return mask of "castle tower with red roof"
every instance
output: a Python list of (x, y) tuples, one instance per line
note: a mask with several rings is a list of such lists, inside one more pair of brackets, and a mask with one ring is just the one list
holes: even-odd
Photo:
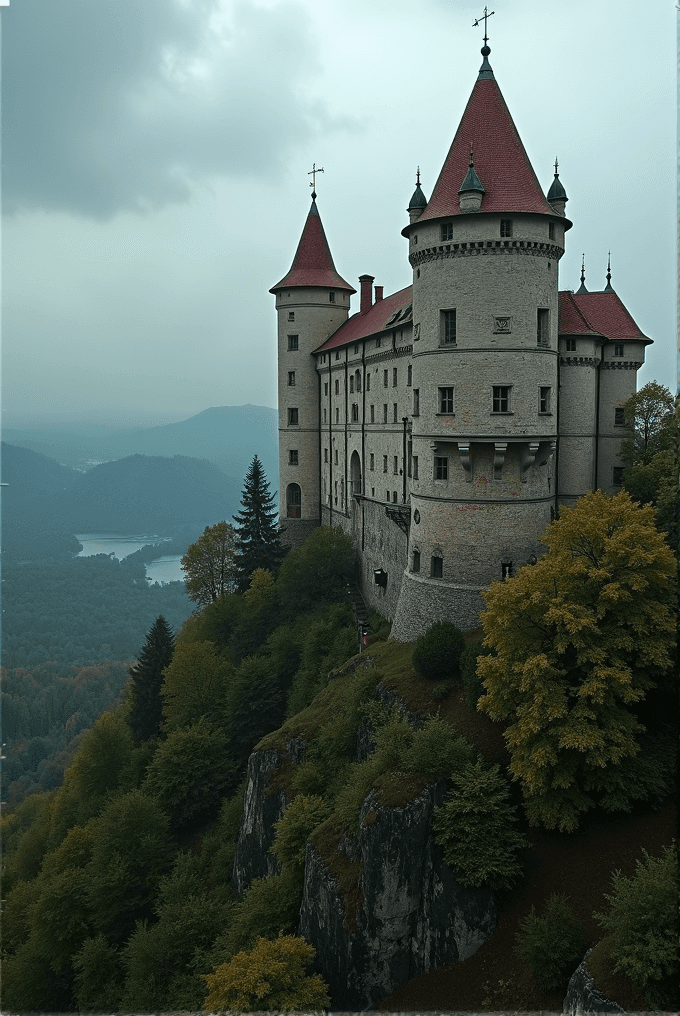
[(311, 205), (291, 268), (285, 277), (269, 291), (275, 295), (278, 318), (279, 412), (279, 482), (280, 516), (286, 531), (285, 542), (297, 547), (320, 522), (320, 429), (323, 423), (319, 409), (319, 380), (311, 352), (348, 319), (350, 296), (357, 291), (341, 278), (336, 270), (313, 193)]
[(598, 486), (611, 494), (621, 487), (624, 402), (634, 393), (647, 342), (608, 281), (603, 292), (558, 292), (558, 268), (571, 222), (566, 216), (567, 193), (557, 173), (544, 194), (493, 74), (485, 44), (481, 69), (429, 201), (417, 180), (402, 235), (408, 238), (412, 283), (387, 297), (372, 275), (360, 274), (360, 311), (348, 317), (351, 287), (336, 273), (314, 199), (290, 272), (275, 288), (279, 321), (279, 378), (281, 519), (289, 542), (296, 546), (315, 524), (340, 526), (350, 535), (360, 557), (364, 599), (392, 622), (393, 637), (409, 642), (438, 620), (451, 620), (463, 629), (477, 628), (486, 587), (536, 560), (546, 550), (541, 538), (560, 507)]

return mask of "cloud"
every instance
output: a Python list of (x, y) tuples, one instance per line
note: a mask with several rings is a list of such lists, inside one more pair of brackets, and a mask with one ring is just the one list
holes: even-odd
[(354, 128), (351, 118), (333, 117), (313, 93), (313, 77), (317, 70), (313, 35), (306, 8), (294, 0), (263, 7), (249, 0), (143, 0), (129, 4), (114, 0), (23, 0), (3, 13), (3, 203), (6, 214), (35, 209), (64, 211), (104, 220), (123, 210), (150, 210), (189, 199), (193, 186), (213, 176), (280, 178), (292, 149), (326, 132)]

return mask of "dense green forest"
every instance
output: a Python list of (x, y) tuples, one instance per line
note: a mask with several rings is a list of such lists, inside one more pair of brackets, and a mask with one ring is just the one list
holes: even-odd
[[(454, 996), (462, 1008), (556, 1009), (562, 996), (556, 995), (586, 942), (597, 944), (603, 935), (594, 908), (606, 911), (612, 866), (588, 880), (603, 851), (601, 834), (571, 883), (569, 904), (547, 900), (563, 883), (576, 842), (559, 824), (574, 821), (573, 801), (583, 810), (583, 836), (612, 809), (644, 824), (651, 807), (663, 809), (673, 793), (667, 707), (673, 558), (654, 528), (652, 511), (599, 495), (580, 512), (602, 559), (585, 576), (570, 547), (556, 538), (545, 561), (492, 589), (519, 605), (534, 573), (540, 595), (524, 610), (553, 611), (540, 582), (549, 575), (563, 609), (546, 628), (498, 625), (499, 601), (486, 615), (486, 646), (479, 647), (479, 632), (451, 640), (459, 657), (431, 667), (433, 646), (412, 661), (413, 646), (386, 641), (390, 627), (372, 615), (368, 666), (346, 665), (357, 650), (357, 628), (345, 591), (355, 567), (350, 542), (339, 529), (316, 529), (301, 548), (286, 556), (277, 576), (258, 570), (244, 594), (226, 593), (187, 620), (174, 642), (171, 664), (156, 674), (150, 634), (138, 659), (146, 661), (119, 705), (103, 714), (83, 737), (58, 790), (31, 795), (2, 818), (4, 854), (3, 1001), (7, 1011), (193, 1011), (204, 1007), (208, 973), (213, 986), (228, 983), (230, 965), (244, 952), (255, 957), (258, 939), (294, 934), (299, 918), (306, 841), (310, 841), (336, 878), (349, 921), (361, 898), (357, 865), (337, 850), (344, 837), (356, 835), (361, 805), (371, 791), (378, 796), (364, 823), (376, 821), (375, 808), (403, 807), (435, 780), (448, 780), (446, 804), (434, 812), (434, 832), (461, 884), (496, 886), (502, 914), (518, 897), (525, 930), (521, 955), (505, 944), (496, 958), (493, 934), (484, 953), (491, 966), (505, 963), (491, 990), (480, 974)], [(570, 610), (583, 618), (604, 587), (607, 606), (583, 638), (589, 651), (618, 627), (616, 668), (633, 668), (633, 686), (647, 690), (622, 705), (613, 667), (599, 678), (610, 683), (609, 708), (594, 710), (591, 736), (623, 722), (633, 733), (642, 714), (658, 749), (651, 761), (629, 744), (625, 786), (616, 781), (617, 762), (604, 766), (615, 791), (604, 781), (588, 796), (589, 769), (558, 768), (580, 756), (567, 746), (552, 748), (560, 783), (572, 786), (570, 797), (544, 794), (534, 812), (530, 773), (511, 786), (513, 751), (532, 759), (532, 737), (551, 738), (556, 728), (550, 714), (508, 743), (508, 720), (493, 719), (504, 683), (496, 661), (508, 660), (508, 673), (543, 646), (546, 664), (526, 671), (554, 697), (575, 681), (597, 703), (597, 653), (575, 657), (561, 639)], [(672, 987), (675, 854), (663, 850), (667, 825), (659, 832), (622, 830), (607, 857), (626, 859), (626, 874), (604, 918), (613, 936), (598, 954), (606, 970), (622, 954), (634, 1009), (668, 1004)], [(276, 770), (276, 784), (289, 801), (272, 848), (281, 866), (279, 872), (254, 881), (239, 899), (231, 883), (247, 759), (254, 747), (281, 750), (292, 736), (307, 745), (302, 761)], [(536, 864), (528, 865), (526, 849), (540, 850), (547, 837), (559, 858), (553, 883), (536, 890)], [(140, 711), (157, 709), (148, 695), (156, 687), (163, 721), (158, 736), (140, 737)], [(651, 979), (644, 913), (649, 894), (655, 899), (653, 948), (662, 959)], [(629, 637), (645, 610), (652, 611), (658, 642), (639, 645)], [(418, 723), (382, 704), (379, 688), (400, 699)], [(503, 708), (522, 710), (522, 690), (508, 683)], [(541, 958), (541, 943), (554, 932), (559, 964)], [(622, 614), (610, 596), (612, 582), (629, 597), (632, 609)], [(645, 537), (645, 560), (628, 567), (637, 550), (629, 525)], [(479, 710), (482, 660), (490, 660), (485, 709)], [(639, 870), (628, 863), (640, 844), (653, 852)], [(360, 729), (372, 731), (367, 757), (355, 754)], [(583, 735), (577, 695), (567, 715)], [(568, 528), (562, 519), (553, 531), (568, 545)], [(514, 635), (534, 631), (524, 648)], [(583, 530), (582, 517), (572, 514), (578, 538)], [(576, 930), (570, 941), (559, 931), (566, 925)], [(428, 1008), (445, 1008), (441, 996)], [(541, 916), (528, 909), (536, 900)]]

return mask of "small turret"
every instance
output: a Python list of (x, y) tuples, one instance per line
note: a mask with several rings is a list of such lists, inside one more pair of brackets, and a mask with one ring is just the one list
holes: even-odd
[(585, 285), (585, 267), (584, 260), (585, 256), (583, 253), (582, 257), (581, 280), (581, 286), (577, 291), (577, 295), (587, 294), (588, 291)]
[(566, 192), (559, 178), (558, 171), (558, 162), (556, 157), (555, 166), (554, 179), (547, 194), (547, 200), (557, 214), (564, 216), (566, 203), (568, 199)]
[(420, 186), (420, 171), (418, 166), (417, 171), (416, 188), (410, 200), (409, 205), (407, 210), (409, 214), (410, 222), (414, 222), (421, 216), (427, 205), (427, 200)]
[(611, 261), (610, 257), (611, 253), (609, 250), (608, 255), (608, 265), (606, 277), (607, 281), (607, 284), (603, 292), (608, 292), (613, 293), (615, 292), (611, 284)]
[(483, 197), (486, 192), (474, 167), (473, 151), (471, 147), (470, 158), (467, 172), (462, 184), (458, 192), (459, 196), (459, 205), (461, 213), (476, 212), (480, 210)]

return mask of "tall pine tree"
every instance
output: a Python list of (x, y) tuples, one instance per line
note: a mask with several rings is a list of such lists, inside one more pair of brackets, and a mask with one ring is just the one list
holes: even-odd
[(239, 591), (245, 591), (249, 586), (251, 575), (258, 568), (264, 568), (275, 574), (285, 554), (280, 542), (280, 535), (276, 519), (278, 514), (262, 465), (257, 455), (254, 456), (246, 475), (241, 501), (242, 511), (233, 517), (235, 522), (238, 580)]
[(133, 682), (132, 697), (132, 706), (129, 718), (129, 722), (135, 741), (139, 743), (160, 734), (162, 719), (162, 701), (160, 692), (163, 679), (162, 672), (171, 663), (174, 650), (174, 635), (164, 617), (160, 614), (150, 630), (136, 666), (132, 667), (129, 672)]

